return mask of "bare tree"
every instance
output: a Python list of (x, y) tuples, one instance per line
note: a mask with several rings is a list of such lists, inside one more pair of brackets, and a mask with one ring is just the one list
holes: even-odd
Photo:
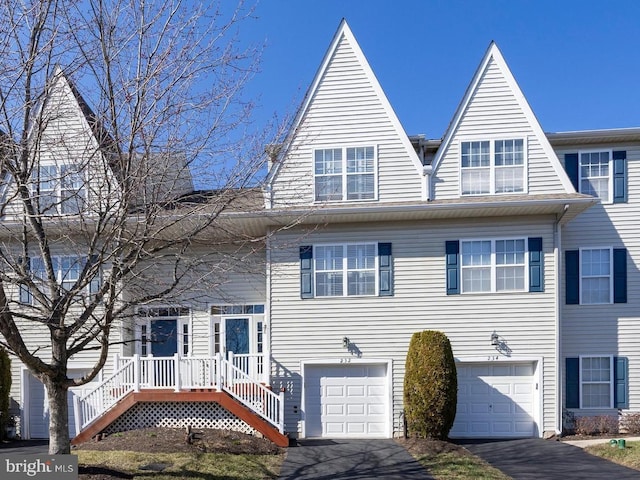
[[(225, 213), (253, 208), (261, 199), (261, 192), (250, 188), (264, 171), (261, 152), (247, 147), (266, 143), (267, 139), (249, 134), (248, 120), (252, 105), (243, 100), (243, 87), (255, 72), (260, 50), (242, 46), (237, 29), (253, 14), (242, 2), (230, 10), (227, 1), (211, 7), (211, 2), (95, 0), (36, 0), (21, 2), (2, 0), (0, 28), (0, 120), (3, 175), (0, 234), (0, 342), (22, 361), (45, 386), (50, 404), (50, 454), (69, 453), (67, 389), (92, 381), (105, 364), (110, 345), (122, 339), (112, 334), (116, 324), (131, 315), (133, 306), (174, 298), (207, 281), (210, 289), (226, 270), (234, 268), (261, 245), (258, 237), (237, 232)], [(70, 378), (68, 360), (93, 350), (94, 367), (83, 378)]]

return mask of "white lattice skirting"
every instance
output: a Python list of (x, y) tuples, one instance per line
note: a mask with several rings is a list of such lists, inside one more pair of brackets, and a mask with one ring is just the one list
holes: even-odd
[(104, 432), (109, 433), (155, 427), (184, 428), (188, 425), (196, 429), (210, 428), (215, 429), (231, 430), (249, 434), (255, 434), (255, 430), (245, 422), (214, 402), (143, 402), (135, 405), (108, 427)]

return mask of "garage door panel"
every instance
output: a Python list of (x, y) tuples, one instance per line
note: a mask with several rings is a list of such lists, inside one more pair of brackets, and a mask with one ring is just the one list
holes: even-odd
[[(388, 436), (388, 401), (386, 365), (355, 365), (333, 366), (318, 365), (307, 367), (305, 373), (305, 434), (310, 437), (314, 436), (335, 437), (347, 437)], [(315, 385), (322, 385), (322, 388), (315, 388)]]
[(534, 397), (535, 391), (533, 377), (535, 369), (534, 364), (502, 364), (458, 365), (458, 380), (459, 384), (458, 403), (456, 418), (450, 436), (455, 437), (529, 437), (535, 434), (534, 407)]

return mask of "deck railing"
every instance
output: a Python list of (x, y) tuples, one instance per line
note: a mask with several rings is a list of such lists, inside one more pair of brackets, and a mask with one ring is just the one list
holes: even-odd
[(263, 384), (264, 370), (262, 355), (231, 355), (225, 360), (220, 353), (212, 357), (182, 357), (177, 354), (172, 357), (142, 357), (138, 355), (131, 357), (115, 357), (114, 362), (114, 373), (95, 387), (83, 395), (74, 397), (77, 430), (82, 430), (110, 409), (131, 392), (138, 392), (142, 389), (172, 389), (177, 392), (200, 388), (224, 391), (245, 406), (276, 427), (282, 434), (284, 430), (284, 409), (283, 394), (273, 392)]

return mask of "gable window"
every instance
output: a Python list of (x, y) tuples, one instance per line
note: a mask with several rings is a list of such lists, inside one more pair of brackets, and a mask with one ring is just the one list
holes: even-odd
[(627, 303), (627, 254), (626, 249), (614, 249), (607, 247), (605, 248), (587, 248), (579, 250), (570, 250), (565, 252), (565, 276), (566, 304), (600, 304)]
[(373, 146), (351, 147), (314, 150), (315, 201), (334, 201), (375, 199), (376, 193), (376, 180), (375, 149)]
[(544, 291), (543, 274), (542, 237), (532, 237), (530, 238), (501, 239), (457, 240), (447, 241), (445, 245), (446, 253), (447, 294), (521, 291), (540, 292)]
[(393, 289), (391, 243), (349, 243), (300, 247), (301, 289), (301, 298), (323, 297), (393, 295)]
[(525, 191), (525, 184), (524, 163), (525, 156), (523, 139), (506, 139), (491, 141), (487, 140), (479, 141), (469, 141), (461, 142), (461, 195), (472, 195), (510, 193), (519, 193)]
[(76, 214), (84, 210), (86, 201), (86, 196), (85, 181), (82, 173), (78, 165), (73, 164), (60, 166), (51, 164), (53, 165), (41, 165), (38, 169), (37, 189), (33, 194), (37, 198), (40, 212), (45, 215), (70, 214)]

